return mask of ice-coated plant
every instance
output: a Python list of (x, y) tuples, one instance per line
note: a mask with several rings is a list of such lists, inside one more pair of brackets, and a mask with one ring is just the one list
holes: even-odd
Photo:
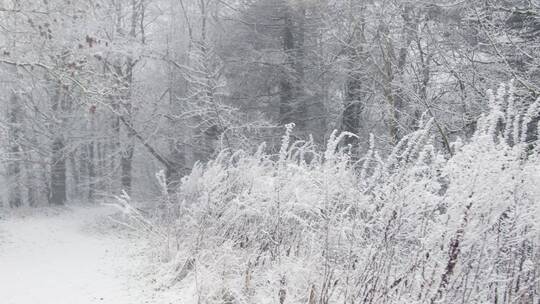
[(196, 166), (189, 176), (183, 179), (175, 212), (171, 212), (170, 230), (177, 244), (170, 283), (204, 303), (536, 303), (539, 298), (540, 245), (539, 208), (540, 194), (537, 183), (540, 178), (540, 163), (535, 155), (523, 156), (524, 135), (529, 129), (536, 102), (523, 112), (516, 107), (511, 84), (500, 87), (496, 95), (489, 93), (489, 110), (478, 123), (478, 130), (469, 142), (457, 138), (450, 145), (453, 156), (438, 151), (434, 138), (433, 119), (426, 120), (417, 131), (403, 137), (386, 159), (381, 157), (371, 135), (366, 155), (355, 160), (341, 143), (343, 138), (353, 134), (332, 132), (325, 151), (318, 151), (311, 141), (291, 141), (292, 125), (287, 126), (278, 155), (268, 155), (263, 144), (253, 154), (224, 152), (208, 164)]

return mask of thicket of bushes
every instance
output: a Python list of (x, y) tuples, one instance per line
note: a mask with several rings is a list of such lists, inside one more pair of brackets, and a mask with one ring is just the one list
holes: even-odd
[(537, 102), (523, 111), (519, 111), (509, 85), (508, 91), (503, 85), (495, 96), (490, 95), (490, 112), (479, 121), (475, 135), (465, 143), (458, 140), (451, 143), (452, 155), (439, 153), (432, 141), (433, 120), (426, 121), (419, 130), (405, 137), (387, 158), (379, 156), (373, 139), (368, 153), (360, 160), (352, 160), (346, 148), (340, 148), (340, 141), (351, 134), (332, 135), (325, 152), (319, 153), (311, 142), (290, 142), (291, 125), (287, 129), (279, 155), (266, 155), (263, 144), (256, 153), (226, 152), (207, 164), (198, 166), (184, 179), (177, 197), (171, 197), (161, 205), (159, 221), (171, 255), (169, 283), (182, 290), (181, 303), (540, 303), (540, 163), (537, 148), (526, 141), (533, 114), (540, 109)]

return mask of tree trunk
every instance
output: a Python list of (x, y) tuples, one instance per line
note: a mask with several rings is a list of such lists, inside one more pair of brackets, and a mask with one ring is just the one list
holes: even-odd
[[(37, 205), (39, 201), (38, 198), (38, 188), (37, 188), (39, 183), (37, 182), (38, 178), (34, 175), (35, 173), (34, 166), (31, 162), (27, 162), (25, 166), (26, 178), (27, 185), (26, 189), (27, 197), (27, 204), (32, 207)], [(27, 156), (31, 159), (30, 155)]]
[[(361, 119), (360, 117), (364, 108), (362, 86), (362, 75), (360, 71), (362, 66), (363, 54), (363, 43), (365, 43), (363, 17), (360, 21), (360, 25), (356, 24), (355, 23), (352, 35), (351, 40), (346, 47), (347, 56), (349, 60), (349, 69), (347, 73), (345, 92), (345, 100), (342, 118), (342, 131), (350, 132), (357, 135), (361, 132), (362, 126)], [(358, 146), (358, 140), (352, 137), (346, 137), (344, 141), (344, 145), (349, 145)]]
[[(348, 77), (346, 88), (346, 98), (344, 106), (342, 121), (342, 130), (358, 135), (360, 133), (362, 126), (360, 117), (363, 111), (362, 97), (360, 93), (361, 88), (361, 84), (360, 75), (353, 72)], [(347, 137), (344, 141), (345, 145), (354, 144), (355, 140), (353, 137)]]
[[(129, 194), (131, 193), (132, 179), (132, 165), (134, 153), (134, 138), (135, 134), (133, 129), (128, 128), (126, 131), (127, 135), (126, 141), (124, 147), (122, 147), (120, 162), (121, 172), (121, 182), (122, 190)], [(126, 98), (127, 102), (124, 106), (125, 117), (125, 121), (131, 126), (133, 125), (131, 103), (131, 96), (132, 72), (132, 61), (128, 59), (128, 83), (129, 87), (127, 89), (129, 93), (127, 94)]]
[(20, 122), (22, 111), (19, 98), (17, 94), (13, 92), (10, 99), (8, 116), (8, 120), (10, 124), (9, 132), (10, 144), (8, 151), (14, 160), (10, 161), (7, 166), (7, 177), (9, 185), (8, 202), (10, 207), (18, 207), (22, 205), (22, 196), (20, 186), (20, 180), (21, 166), (19, 158), (21, 153), (19, 142), (21, 135)]
[(70, 106), (69, 96), (67, 96), (68, 87), (61, 83), (57, 83), (56, 94), (53, 98), (52, 108), (52, 112), (55, 117), (60, 118), (61, 123), (52, 129), (53, 136), (53, 140), (51, 144), (50, 183), (50, 190), (49, 203), (55, 205), (61, 205), (65, 204), (67, 196), (66, 177), (66, 158), (64, 155), (65, 141), (62, 133), (65, 126), (65, 121), (64, 112), (68, 110)]
[(294, 27), (296, 35), (295, 39), (294, 52), (294, 56), (293, 60), (294, 64), (294, 77), (293, 96), (295, 104), (295, 119), (297, 122), (298, 129), (305, 132), (308, 131), (308, 119), (310, 115), (310, 111), (312, 106), (307, 104), (306, 95), (304, 89), (304, 83), (305, 73), (304, 69), (305, 53), (304, 45), (305, 45), (306, 10), (304, 1), (299, 1), (298, 4), (299, 8), (295, 19), (297, 19), (296, 26)]
[[(121, 182), (122, 188), (126, 193), (130, 194), (132, 186), (132, 163), (134, 152), (134, 145), (130, 142), (127, 146), (122, 152), (121, 163)], [(130, 139), (134, 136), (129, 136)]]
[[(168, 159), (170, 159), (171, 165), (166, 167), (166, 176), (167, 190), (170, 195), (177, 190), (187, 165), (186, 148), (181, 140), (178, 139), (178, 134), (182, 133), (182, 126), (180, 125), (178, 120), (171, 120), (168, 121), (169, 127), (173, 132), (169, 137), (168, 144)], [(181, 107), (178, 102), (177, 96), (185, 95), (188, 87), (188, 80), (183, 76), (181, 80), (176, 77), (176, 72), (173, 66), (169, 65), (168, 68), (168, 78), (169, 112), (176, 115), (181, 112)], [(167, 40), (167, 58), (170, 58), (171, 48), (169, 44), (169, 40)]]
[(179, 152), (174, 151), (172, 155), (173, 159), (173, 163), (168, 167), (166, 167), (166, 173), (167, 191), (171, 194), (177, 191), (180, 184), (181, 179), (185, 173), (185, 165), (186, 161), (185, 158), (185, 154), (181, 151), (177, 151)]
[(64, 142), (61, 137), (56, 137), (52, 144), (51, 176), (51, 192), (50, 196), (49, 203), (55, 205), (64, 205), (66, 201), (66, 161), (64, 155), (63, 157)]
[[(132, 187), (132, 164), (134, 152), (134, 133), (132, 129), (127, 129), (127, 138), (125, 146), (122, 150), (120, 162), (121, 172), (121, 183), (122, 189), (130, 195)], [(120, 114), (121, 115), (125, 115), (125, 119), (129, 125), (133, 126), (132, 107), (132, 99), (133, 73), (133, 69), (135, 64), (131, 54), (127, 56), (126, 65), (126, 70), (124, 76), (126, 94), (124, 102), (124, 108)], [(129, 35), (132, 39), (136, 39), (136, 29), (140, 19), (138, 18), (142, 18), (142, 12), (137, 11), (139, 8), (137, 0), (131, 0), (131, 26)]]
[(88, 200), (92, 202), (95, 198), (96, 188), (96, 177), (95, 154), (95, 146), (93, 142), (91, 142), (85, 147), (86, 151), (85, 156), (86, 168), (88, 180)]
[[(383, 24), (381, 33), (384, 41), (381, 46), (384, 60), (383, 72), (384, 82), (384, 94), (387, 100), (389, 108), (389, 135), (392, 143), (397, 144), (402, 137), (400, 125), (402, 113), (404, 109), (403, 75), (407, 61), (407, 57), (410, 45), (414, 37), (418, 20), (414, 16), (413, 7), (409, 4), (404, 4), (402, 8), (402, 17), (404, 22), (401, 33), (402, 43), (398, 50), (398, 54), (396, 54), (396, 47), (391, 37), (389, 25)], [(396, 80), (400, 81), (398, 85), (395, 84)]]
[[(284, 71), (280, 83), (280, 94), (279, 117), (280, 124), (297, 123), (295, 110), (293, 85), (291, 77), (287, 71)], [(283, 48), (286, 57), (285, 68), (286, 70), (290, 69), (294, 69), (294, 63), (293, 59), (295, 48), (294, 44), (292, 16), (291, 15), (288, 7), (286, 6), (284, 16), (284, 24), (282, 36)]]
[(280, 124), (295, 123), (297, 130), (306, 131), (308, 109), (304, 94), (304, 62), (305, 52), (304, 48), (305, 34), (305, 25), (306, 13), (305, 4), (299, 3), (298, 11), (296, 11), (286, 3), (283, 6), (283, 14), (282, 45), (286, 58), (280, 83), (280, 95), (279, 118)]

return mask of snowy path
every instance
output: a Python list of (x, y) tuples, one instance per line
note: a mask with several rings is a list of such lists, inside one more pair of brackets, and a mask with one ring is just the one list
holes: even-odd
[(140, 273), (142, 259), (135, 240), (114, 232), (107, 232), (99, 227), (106, 226), (106, 217), (115, 211), (107, 207), (76, 207), (51, 215), (35, 215), (24, 217), (15, 216), (8, 219), (0, 219), (0, 304), (91, 304), (95, 303), (116, 304), (129, 304), (154, 303), (144, 299), (140, 281), (136, 278)]

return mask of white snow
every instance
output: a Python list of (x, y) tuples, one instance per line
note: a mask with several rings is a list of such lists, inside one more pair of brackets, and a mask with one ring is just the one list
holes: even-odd
[(146, 260), (138, 240), (123, 233), (99, 228), (109, 225), (105, 219), (115, 211), (111, 207), (73, 207), (66, 210), (62, 210), (46, 215), (13, 216), (0, 220), (0, 304), (86, 304), (97, 303), (124, 304), (157, 303), (149, 296), (151, 288), (144, 284), (145, 280), (141, 277)]

